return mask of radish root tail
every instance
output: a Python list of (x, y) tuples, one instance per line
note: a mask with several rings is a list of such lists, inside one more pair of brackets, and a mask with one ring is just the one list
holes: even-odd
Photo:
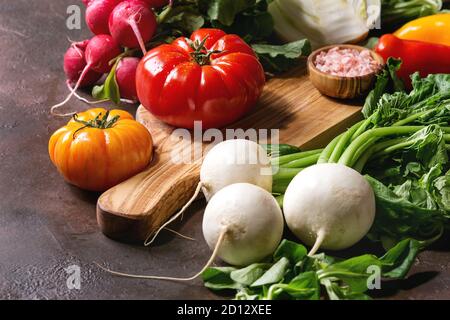
[(308, 254), (310, 257), (316, 254), (316, 253), (319, 249), (323, 242), (325, 237), (325, 232), (321, 230), (320, 230), (317, 235), (316, 241), (314, 245)]
[(165, 227), (167, 228), (164, 229), (184, 239), (191, 241), (195, 241), (197, 240), (193, 238), (182, 234), (170, 228)]
[(159, 276), (137, 275), (124, 273), (111, 270), (102, 266), (98, 263), (94, 262), (98, 267), (107, 272), (114, 275), (126, 277), (130, 278), (147, 279), (159, 280), (176, 281), (182, 282), (187, 281), (191, 281), (197, 278), (203, 274), (205, 270), (211, 266), (218, 254), (220, 247), (224, 240), (228, 230), (224, 228), (219, 236), (217, 242), (215, 246), (212, 254), (208, 261), (201, 270), (201, 271), (191, 277), (185, 278)]
[(72, 116), (77, 113), (76, 112), (64, 113), (58, 113), (54, 111), (62, 106), (63, 106), (68, 102), (78, 89), (82, 81), (90, 69), (91, 65), (87, 64), (89, 65), (86, 65), (77, 82), (75, 86), (71, 89), (69, 94), (63, 102), (62, 100), (62, 102), (52, 106), (50, 110), (50, 113), (55, 116), (62, 117)]
[[(132, 16), (130, 20), (128, 22), (134, 33), (139, 43), (139, 45), (144, 55), (147, 53), (143, 39), (140, 31), (138, 27), (138, 22), (139, 22), (141, 18), (141, 14), (139, 13), (135, 14), (137, 15)], [(139, 18), (137, 19), (135, 18), (139, 16)]]
[[(79, 100), (87, 104), (91, 104), (90, 105), (94, 104), (98, 104), (102, 103), (110, 101), (108, 100), (110, 99), (105, 99), (93, 101), (87, 99), (81, 96), (76, 92), (74, 92), (74, 96)], [(66, 83), (69, 90), (71, 90), (73, 89), (71, 85), (69, 80), (67, 80)]]
[(160, 231), (164, 229), (170, 224), (184, 214), (184, 213), (196, 199), (200, 192), (203, 185), (201, 182), (197, 185), (197, 187), (193, 195), (189, 201), (184, 205), (182, 209), (166, 222), (154, 233), (150, 234), (147, 238), (144, 243), (144, 246), (148, 246), (152, 244), (160, 232)]

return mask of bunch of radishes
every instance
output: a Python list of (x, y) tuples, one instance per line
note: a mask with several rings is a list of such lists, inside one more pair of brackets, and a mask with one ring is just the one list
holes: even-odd
[(139, 48), (144, 55), (146, 51), (145, 43), (151, 40), (157, 30), (157, 21), (153, 9), (169, 4), (169, 0), (82, 0), (87, 7), (86, 12), (86, 22), (91, 31), (95, 34), (91, 39), (72, 43), (64, 56), (64, 69), (71, 92), (64, 101), (50, 108), (52, 113), (58, 108), (68, 102), (78, 88), (92, 86), (105, 74), (114, 70), (117, 84), (121, 97), (128, 100), (137, 101), (135, 78), (137, 66), (140, 60), (138, 52)]

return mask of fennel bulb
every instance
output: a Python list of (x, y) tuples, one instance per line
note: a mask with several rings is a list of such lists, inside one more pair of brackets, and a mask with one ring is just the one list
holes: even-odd
[(367, 35), (370, 29), (379, 21), (381, 5), (380, 0), (274, 0), (269, 6), (269, 11), (273, 17), (275, 25), (275, 30), (282, 39), (289, 42), (307, 38), (311, 41), (313, 47), (317, 48), (325, 45), (352, 42), (358, 40), (363, 40)]

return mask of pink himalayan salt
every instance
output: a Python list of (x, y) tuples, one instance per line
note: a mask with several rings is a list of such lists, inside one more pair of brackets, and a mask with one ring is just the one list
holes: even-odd
[(318, 54), (316, 58), (315, 65), (318, 70), (331, 75), (345, 77), (350, 77), (363, 76), (379, 70), (381, 66), (372, 56), (369, 50), (359, 51), (355, 49), (335, 47), (327, 51), (323, 51)]

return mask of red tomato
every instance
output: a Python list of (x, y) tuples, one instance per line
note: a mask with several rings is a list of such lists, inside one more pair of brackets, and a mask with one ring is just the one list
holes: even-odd
[(138, 66), (136, 77), (137, 94), (140, 101), (151, 113), (161, 120), (176, 127), (193, 128), (195, 121), (202, 121), (202, 128), (219, 128), (234, 122), (244, 116), (255, 104), (261, 95), (265, 82), (265, 77), (263, 69), (250, 46), (245, 43), (240, 37), (226, 33), (217, 29), (201, 29), (194, 32), (189, 39), (183, 38), (178, 38), (171, 44), (162, 45), (148, 52)]

